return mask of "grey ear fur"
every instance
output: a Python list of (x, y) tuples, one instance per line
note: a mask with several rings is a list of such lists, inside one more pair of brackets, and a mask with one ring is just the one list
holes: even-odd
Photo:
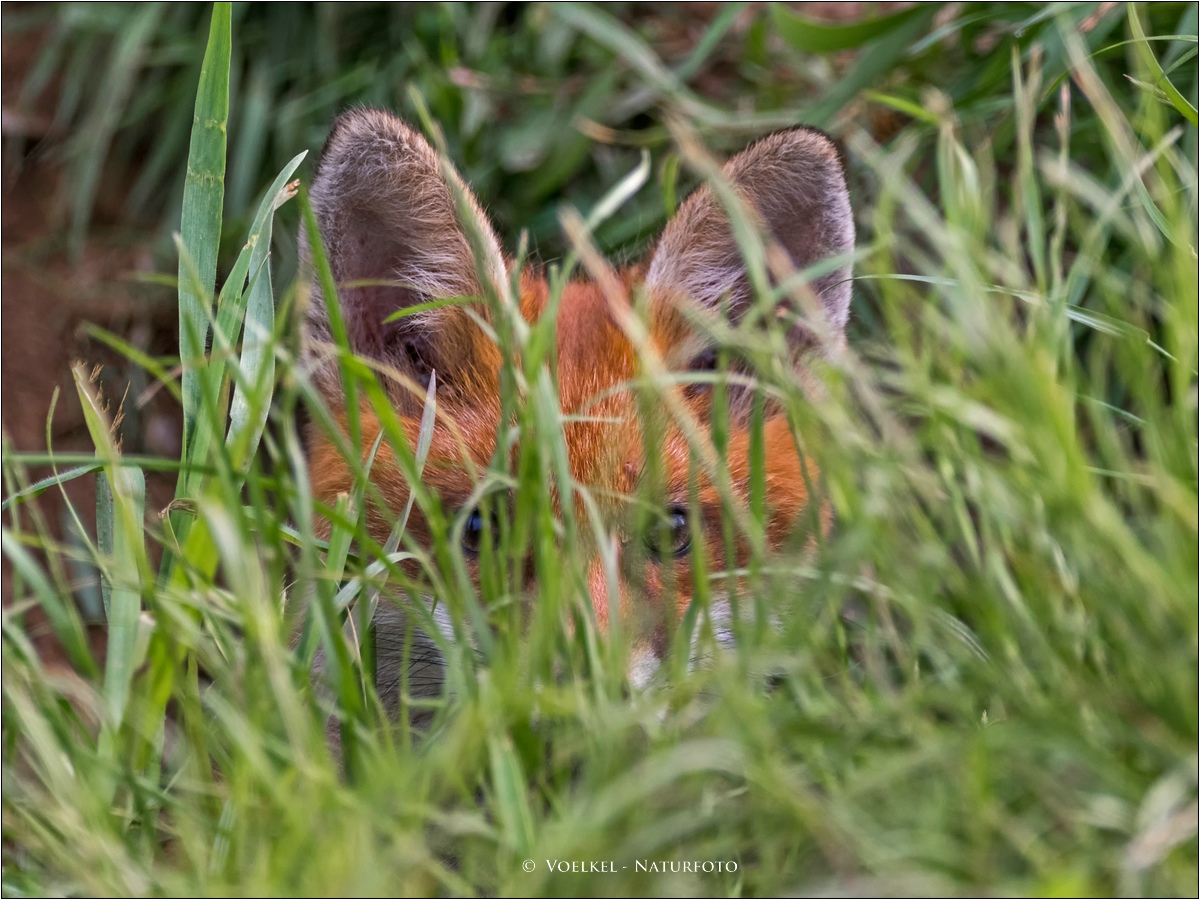
[[(390, 113), (360, 108), (342, 114), (334, 124), (317, 167), (309, 196), (335, 281), (351, 349), (423, 381), (434, 368), (442, 375), (454, 361), (452, 349), (470, 322), (464, 310), (448, 307), (385, 325), (384, 320), (394, 312), (430, 300), (482, 294), (473, 249), (460, 222), (450, 182), (463, 192), (475, 231), (483, 238), (485, 267), (493, 284), (503, 283), (505, 266), (499, 243), (477, 202), (453, 170), (445, 170), (435, 151), (421, 135)], [(319, 384), (331, 395), (338, 391), (336, 364), (320, 361), (320, 343), (332, 341), (327, 309), (311, 265), (308, 235), (301, 229), (300, 256), (313, 288), (306, 319), (306, 354)], [(393, 285), (353, 286), (353, 281), (386, 280)]]
[[(844, 257), (845, 264), (809, 283), (824, 310), (829, 336), (836, 344), (842, 342), (851, 299), (851, 256), (855, 240), (854, 222), (841, 157), (831, 139), (820, 131), (803, 127), (767, 136), (732, 158), (723, 168), (723, 174), (761, 219), (762, 223), (787, 254), (797, 271), (831, 257)], [(718, 309), (727, 295), (736, 319), (752, 301), (749, 278), (725, 210), (711, 188), (705, 185), (690, 195), (667, 226), (651, 258), (646, 280), (651, 296), (681, 294), (709, 309)], [(811, 334), (803, 337), (811, 344)]]

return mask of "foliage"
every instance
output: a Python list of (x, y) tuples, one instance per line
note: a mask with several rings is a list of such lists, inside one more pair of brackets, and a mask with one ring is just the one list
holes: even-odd
[[(25, 469), (38, 459), (6, 448), (4, 549), (17, 601), (3, 616), (3, 887), (6, 894), (720, 894), (851, 893), (1186, 894), (1196, 883), (1197, 697), (1197, 174), (1195, 6), (932, 7), (848, 29), (809, 29), (785, 9), (720, 12), (690, 50), (662, 58), (642, 12), (585, 6), (394, 11), (270, 5), (233, 9), (230, 82), (217, 64), (194, 103), (202, 28), (192, 7), (58, 7), (43, 73), (59, 72), (59, 113), (85, 143), (147, 158), (134, 196), (143, 200), (224, 158), (217, 129), (191, 131), (191, 112), (231, 100), (225, 225), (197, 213), (204, 178), (184, 186), (179, 301), (210, 335), (207, 353), (184, 353), (187, 436), (171, 518), (145, 515), (138, 461), (121, 455), (113, 415), (84, 369), (76, 372), (97, 456), (56, 461), (76, 468), (32, 485)], [(647, 691), (628, 690), (621, 641), (598, 634), (579, 598), (581, 512), (554, 517), (546, 481), (567, 472), (544, 325), (521, 329), (491, 297), (504, 345), (517, 455), (497, 461), (482, 483), (513, 498), (499, 509), (502, 539), (477, 592), (463, 574), (462, 517), (417, 487), (416, 503), (446, 524), (424, 548), (402, 532), (381, 548), (364, 531), (368, 481), (323, 514), (334, 524), (320, 541), (295, 415), (331, 426), (295, 356), (295, 290), (281, 290), (268, 260), (275, 211), (290, 198), (294, 158), (243, 221), (267, 160), (305, 150), (347, 97), (415, 110), (423, 97), (461, 167), (500, 220), (567, 254), (551, 278), (564, 278), (593, 248), (631, 247), (665, 217), (704, 164), (695, 147), (731, 148), (773, 124), (814, 118), (836, 128), (847, 146), (861, 219), (852, 350), (823, 370), (824, 393), (806, 393), (764, 340), (739, 349), (755, 362), (758, 389), (781, 398), (837, 516), (830, 537), (753, 563), (737, 647), (689, 671), (687, 637), (677, 640), (671, 679)], [(447, 692), (420, 702), (430, 724), (388, 723), (371, 686), (367, 610), (434, 593), (464, 639), (447, 645)], [(100, 530), (71, 548), (56, 543), (37, 514), (37, 493), (102, 469)], [(106, 659), (92, 658), (67, 576), (82, 561), (103, 573), (110, 625)], [(646, 145), (655, 151), (654, 177), (606, 221), (555, 231), (558, 202), (600, 211)], [(44, 612), (74, 668), (46, 665), (25, 628), (34, 607)], [(379, 383), (342, 345), (342, 371), (386, 421)], [(211, 252), (223, 235), (241, 243), (223, 288), (213, 292)], [(424, 452), (393, 429), (384, 438), (417, 486)], [(550, 872), (548, 860), (613, 862), (612, 874)], [(333, 662), (328, 692), (313, 687), (309, 666), (319, 644)], [(102, 116), (91, 90), (122, 83), (126, 104)], [(736, 871), (671, 873), (670, 861), (736, 862)], [(183, 106), (154, 135), (116, 127)], [(753, 544), (763, 527), (751, 512), (730, 521)], [(218, 3), (208, 50), (217, 61), (226, 7)], [(513, 588), (531, 557), (538, 575), (531, 597)], [(711, 641), (702, 600), (684, 624)], [(329, 753), (328, 716), (340, 725), (344, 760)], [(646, 379), (646, 408), (654, 411), (663, 387)], [(703, 74), (729, 73), (721, 91), (701, 86)]]

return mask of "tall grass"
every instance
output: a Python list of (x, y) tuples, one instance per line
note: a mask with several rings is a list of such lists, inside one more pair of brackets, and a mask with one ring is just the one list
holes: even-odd
[[(375, 447), (357, 453), (356, 489), (328, 510), (314, 500), (295, 418), (301, 408), (316, 428), (338, 433), (298, 361), (294, 319), (308, 292), (273, 283), (266, 248), (298, 158), (267, 188), (232, 276), (214, 291), (216, 218), (185, 212), (180, 248), (180, 315), (194, 321), (181, 400), (190, 416), (175, 507), (165, 516), (143, 509), (139, 468), (121, 455), (113, 405), (77, 370), (97, 457), (35, 485), (24, 474), (33, 457), (6, 450), (4, 548), (16, 602), (3, 615), (3, 887), (5, 894), (703, 894), (868, 893), (1189, 894), (1197, 877), (1197, 218), (1194, 15), (1182, 37), (1148, 31), (1135, 6), (1086, 26), (1092, 9), (1068, 6), (935, 24), (929, 12), (830, 34), (767, 12), (805, 54), (866, 45), (851, 79), (912, 119), (887, 139), (843, 119), (860, 217), (854, 333), (847, 353), (821, 368), (822, 392), (805, 391), (764, 335), (726, 335), (753, 364), (757, 390), (779, 399), (837, 517), (812, 553), (803, 540), (747, 567), (737, 648), (715, 652), (704, 597), (730, 583), (717, 559), (689, 617), (712, 661), (689, 668), (689, 640), (678, 638), (667, 678), (647, 691), (628, 690), (621, 637), (600, 635), (586, 609), (577, 539), (593, 526), (585, 503), (555, 514), (549, 484), (570, 485), (554, 381), (552, 320), (525, 324), (504, 291), (487, 299), (504, 354), (504, 398), (516, 454), (498, 454), (476, 492), (501, 534), (477, 587), (467, 578), (460, 543), (465, 511), (446, 509), (420, 482), (436, 391), (415, 447), (408, 444), (372, 371), (341, 343), (339, 361), (436, 528), (432, 547), (414, 544), (401, 523), (383, 547), (365, 529)], [(696, 97), (635, 32), (599, 8), (573, 6), (554, 14), (582, 40), (624, 61), (660, 105), (677, 161), (649, 175), (631, 163), (606, 200), (561, 215), (567, 257), (549, 269), (552, 288), (596, 267), (596, 234), (638, 202), (670, 207), (679, 169), (695, 180), (709, 165), (695, 134), (735, 115)], [(371, 608), (400, 602), (446, 656), (445, 691), (413, 702), (424, 724), (388, 720), (372, 686)], [(109, 624), (106, 660), (93, 658), (73, 603), (69, 573), (81, 550), (55, 543), (36, 514), (36, 494), (102, 469), (100, 533), (86, 536), (82, 560), (102, 572)], [(217, 4), (197, 109), (219, 110), (228, 92), (228, 8)], [(906, 94), (945, 41), (964, 41), (975, 81)], [(24, 624), (34, 606), (45, 612), (73, 667), (41, 661)], [(639, 386), (648, 425), (672, 415), (649, 357)], [(727, 497), (731, 530), (760, 543), (761, 521)], [(424, 614), (427, 593), (446, 607), (458, 638), (447, 642)], [(217, 160), (220, 135), (195, 131), (189, 160)], [(195, 211), (210, 178), (187, 184), (182, 209)], [(520, 588), (527, 558), (538, 572), (533, 597)], [(329, 662), (323, 686), (310, 677), (318, 648)], [(720, 425), (695, 440), (720, 452)], [(682, 862), (721, 863), (717, 872), (682, 871)], [(331, 719), (341, 736), (339, 760), (326, 739)], [(313, 533), (318, 515), (332, 523), (326, 540)], [(570, 872), (571, 861), (613, 870)], [(1006, 52), (977, 50), (997, 36)]]

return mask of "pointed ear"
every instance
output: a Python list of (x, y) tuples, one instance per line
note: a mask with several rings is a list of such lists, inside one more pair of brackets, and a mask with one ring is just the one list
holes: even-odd
[[(831, 139), (821, 132), (803, 127), (765, 137), (731, 159), (722, 171), (774, 240), (785, 250), (797, 271), (831, 257), (842, 257), (846, 262), (833, 271), (814, 279), (808, 286), (819, 299), (833, 340), (841, 342), (847, 320), (851, 294), (849, 258), (854, 248), (855, 228), (841, 157)], [(753, 301), (749, 277), (723, 205), (707, 185), (692, 193), (667, 226), (651, 258), (646, 280), (651, 296), (683, 295), (709, 309), (718, 310), (728, 295), (734, 319), (740, 317)], [(802, 331), (793, 338), (808, 345), (813, 336)]]
[[(420, 382), (428, 382), (429, 372), (437, 370), (439, 384), (452, 384), (465, 363), (473, 366), (496, 350), (462, 307), (447, 306), (390, 322), (384, 321), (397, 311), (433, 300), (466, 296), (481, 296), (484, 292), (471, 243), (459, 217), (452, 186), (464, 195), (472, 231), (482, 239), (485, 277), (498, 286), (505, 277), (505, 265), (497, 239), (476, 200), (454, 172), (443, 167), (435, 151), (422, 136), (394, 116), (378, 110), (360, 109), (342, 114), (335, 123), (323, 151), (309, 195), (335, 281), (352, 351), (378, 360)], [(319, 362), (319, 343), (332, 341), (327, 309), (311, 264), (311, 250), (302, 228), (300, 253), (312, 286), (312, 298), (308, 308), (306, 346), (319, 384), (332, 399), (339, 395), (336, 364)], [(388, 282), (364, 286), (363, 281)]]

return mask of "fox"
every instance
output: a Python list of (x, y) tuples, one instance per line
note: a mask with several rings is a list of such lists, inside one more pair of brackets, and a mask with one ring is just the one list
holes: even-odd
[[(706, 560), (727, 560), (721, 493), (710, 472), (696, 475), (687, 437), (678, 421), (660, 422), (661, 440), (650, 449), (643, 438), (634, 384), (647, 351), (670, 373), (712, 375), (718, 357), (712, 336), (698, 321), (720, 317), (736, 326), (760, 304), (727, 208), (713, 184), (703, 184), (682, 202), (642, 261), (571, 279), (557, 302), (553, 362), (571, 483), (591, 492), (605, 528), (580, 538), (585, 577), (580, 589), (601, 634), (618, 620), (628, 641), (628, 683), (642, 687), (655, 676), (668, 650), (675, 626), (693, 601), (692, 537), (703, 539)], [(471, 505), (478, 473), (487, 470), (504, 427), (501, 404), (502, 352), (490, 330), (488, 304), (435, 301), (502, 295), (515, 283), (520, 317), (532, 324), (551, 314), (551, 287), (538, 269), (524, 264), (514, 282), (515, 258), (506, 254), (482, 206), (462, 178), (418, 131), (388, 111), (360, 108), (343, 113), (333, 124), (311, 182), (309, 201), (336, 289), (348, 349), (372, 364), (411, 446), (417, 446), (429, 390), (435, 394), (437, 410), (421, 481), (460, 522), (464, 560), (478, 583), (478, 550), (488, 525)], [(810, 301), (804, 316), (788, 298), (779, 303), (790, 363), (805, 382), (815, 361), (842, 349), (850, 308), (855, 226), (841, 151), (823, 131), (801, 126), (764, 136), (730, 158), (720, 172), (773, 251), (797, 273), (821, 264), (804, 289)], [(810, 496), (819, 474), (813, 461), (802, 457), (784, 411), (770, 406), (760, 418), (768, 550), (779, 549), (806, 513), (827, 533), (833, 518), (828, 501)], [(441, 683), (435, 640), (413, 633), (399, 604), (380, 603), (375, 615), (376, 690), (390, 716), (400, 715), (402, 682), (414, 696), (436, 693)], [(302, 328), (303, 366), (345, 436), (347, 402), (334, 343), (335, 327), (314, 261), (312, 241), (303, 227), (298, 243), (310, 294)], [(369, 535), (383, 546), (412, 492), (369, 405), (363, 403), (359, 418), (361, 462), (377, 444), (368, 475), (388, 507), (366, 510)], [(743, 502), (749, 497), (751, 474), (751, 391), (731, 387), (727, 400), (726, 486)], [(313, 497), (327, 505), (353, 489), (355, 474), (334, 436), (310, 425), (306, 443)], [(619, 499), (635, 496), (648, 470), (647, 453), (654, 452), (668, 514), (650, 553)], [(703, 426), (715, 413), (712, 389), (678, 382), (671, 389), (678, 407)], [(429, 544), (432, 526), (415, 507), (406, 528), (416, 543)], [(438, 630), (453, 639), (444, 605), (429, 597)], [(615, 580), (601, 553), (605, 540), (616, 553)], [(750, 550), (739, 542), (736, 551), (741, 566)]]

